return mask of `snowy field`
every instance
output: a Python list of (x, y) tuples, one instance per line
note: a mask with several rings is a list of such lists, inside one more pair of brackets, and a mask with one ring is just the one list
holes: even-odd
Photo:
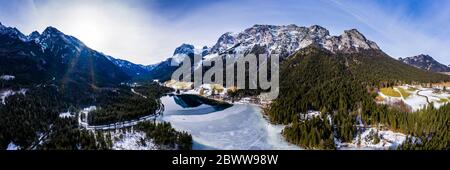
[[(447, 93), (440, 92), (436, 93), (431, 89), (426, 89), (418, 93), (421, 95), (423, 95), (428, 97), (429, 101), (433, 103), (434, 107), (439, 108), (445, 104), (449, 102), (450, 98), (450, 93), (446, 92)], [(445, 102), (443, 101), (444, 99), (445, 101)]]
[[(401, 144), (405, 141), (407, 136), (401, 133), (396, 133), (392, 131), (387, 131), (379, 130), (375, 128), (370, 128), (366, 129), (359, 135), (350, 143), (342, 143), (336, 140), (337, 148), (340, 150), (394, 150)], [(375, 141), (375, 135), (379, 137), (379, 141)]]
[(20, 147), (16, 145), (12, 142), (11, 141), (8, 145), (6, 150), (19, 150), (20, 148)]
[[(408, 85), (403, 85), (405, 86), (400, 86), (394, 87), (394, 90), (400, 93), (401, 95), (400, 90), (402, 89), (406, 92), (410, 94), (409, 96), (396, 97), (388, 96), (380, 92), (379, 91), (379, 96), (380, 96), (385, 100), (381, 103), (387, 104), (391, 104), (396, 102), (397, 101), (402, 101), (409, 106), (410, 106), (413, 112), (417, 111), (429, 106), (431, 102), (435, 108), (439, 108), (450, 101), (450, 93), (448, 92), (441, 91), (437, 92), (436, 89), (430, 88), (426, 88), (416, 87)], [(415, 90), (411, 90), (411, 87), (415, 88), (413, 89)]]
[[(166, 98), (162, 100), (168, 112), (165, 111), (162, 120), (170, 122), (174, 128), (180, 131), (186, 131), (192, 135), (194, 142), (193, 149), (200, 149), (247, 150), (261, 150), (265, 149), (272, 150), (284, 150), (301, 149), (294, 145), (287, 143), (281, 135), (281, 132), (284, 126), (277, 125), (273, 125), (263, 118), (260, 108), (254, 105), (242, 104), (237, 104), (227, 109), (220, 111), (215, 111), (205, 114), (203, 111), (202, 114), (178, 114), (186, 112), (186, 108), (191, 111), (198, 108), (193, 108), (171, 107), (174, 104), (173, 99)], [(204, 109), (208, 106), (202, 106), (198, 109)], [(181, 112), (176, 112), (177, 110)]]
[(158, 149), (158, 147), (150, 141), (145, 139), (145, 133), (131, 130), (129, 131), (125, 131), (118, 130), (110, 132), (113, 144), (112, 149), (115, 150), (154, 150)]

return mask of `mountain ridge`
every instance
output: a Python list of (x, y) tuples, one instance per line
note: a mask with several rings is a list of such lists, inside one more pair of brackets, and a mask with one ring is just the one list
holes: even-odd
[(422, 54), (418, 55), (404, 58), (399, 58), (399, 61), (403, 61), (402, 62), (415, 67), (418, 68), (429, 71), (436, 72), (450, 72), (450, 65), (448, 66), (445, 65), (437, 61), (432, 57), (428, 55)]
[[(216, 44), (210, 48), (203, 48), (204, 52), (200, 53), (198, 48), (188, 44), (184, 44), (176, 49), (173, 56), (162, 62), (159, 66), (155, 66), (154, 76), (149, 76), (153, 79), (159, 79), (163, 81), (170, 79), (170, 76), (177, 67), (170, 65), (171, 61), (177, 61), (174, 63), (180, 63), (186, 55), (179, 55), (178, 52), (183, 51), (192, 55), (196, 54), (202, 56), (204, 60), (210, 60), (214, 58), (227, 56), (229, 54), (271, 54), (275, 53), (280, 54), (281, 62), (287, 59), (300, 50), (312, 46), (324, 49), (334, 54), (347, 55), (352, 66), (370, 75), (374, 73), (359, 66), (363, 65), (373, 69), (376, 73), (381, 75), (370, 77), (378, 77), (377, 80), (382, 81), (388, 81), (392, 82), (396, 79), (412, 81), (414, 80), (429, 81), (435, 80), (440, 76), (430, 75), (430, 79), (423, 78), (427, 73), (400, 62), (383, 52), (376, 43), (368, 39), (356, 29), (345, 30), (343, 34), (338, 36), (331, 36), (328, 30), (318, 25), (314, 25), (309, 27), (302, 27), (292, 24), (279, 26), (273, 25), (255, 25), (241, 32), (237, 33), (228, 32), (219, 37)], [(409, 70), (408, 72), (418, 74), (419, 79), (414, 79), (413, 75), (401, 70)], [(376, 67), (372, 67), (370, 63), (376, 64), (386, 70), (380, 70)], [(201, 63), (194, 63), (195, 67), (201, 65)], [(366, 64), (359, 61), (359, 60), (367, 62)], [(383, 66), (383, 64), (389, 65), (389, 67)], [(183, 47), (188, 49), (179, 50)], [(361, 76), (366, 75), (357, 74)], [(365, 56), (371, 56), (372, 58)]]
[(247, 54), (255, 45), (266, 46), (266, 51), (270, 54), (276, 53), (282, 55), (281, 58), (286, 57), (301, 49), (313, 44), (318, 45), (332, 52), (344, 52), (348, 53), (357, 52), (361, 49), (370, 49), (381, 50), (374, 42), (369, 40), (357, 30), (355, 29), (346, 30), (341, 36), (331, 36), (328, 30), (318, 25), (314, 25), (309, 27), (302, 27), (292, 24), (290, 25), (283, 25), (279, 26), (273, 25), (255, 25), (238, 33), (233, 33), (229, 32), (222, 35), (217, 42), (211, 49), (211, 53), (222, 53), (226, 51), (231, 47), (240, 49), (232, 51), (235, 53), (240, 53)]
[[(4, 68), (0, 70), (4, 74), (18, 74), (17, 79), (21, 81), (39, 82), (51, 81), (58, 84), (71, 82), (85, 84), (89, 86), (108, 86), (117, 84), (124, 81), (131, 79), (102, 54), (86, 46), (83, 42), (72, 36), (65, 34), (53, 27), (47, 27), (41, 34), (34, 32), (27, 37), (15, 28), (8, 27), (0, 25), (0, 49), (4, 52), (0, 54), (3, 61), (0, 65)], [(33, 71), (39, 70), (44, 71), (41, 76), (34, 75)]]

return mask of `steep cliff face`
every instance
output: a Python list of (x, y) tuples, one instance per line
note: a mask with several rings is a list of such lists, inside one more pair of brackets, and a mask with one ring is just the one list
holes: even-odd
[(317, 45), (333, 52), (343, 52), (348, 53), (357, 52), (361, 49), (371, 49), (380, 50), (376, 43), (366, 39), (365, 36), (355, 29), (345, 31), (341, 36), (331, 36), (328, 30), (320, 26), (316, 25), (309, 27), (301, 27), (294, 25), (281, 26), (267, 25), (256, 25), (239, 33), (226, 33), (221, 36), (217, 42), (211, 49), (210, 53), (235, 53), (248, 54), (256, 46), (260, 46), (265, 47), (266, 52), (270, 54), (279, 54), (283, 57), (286, 57), (301, 49), (313, 44)]

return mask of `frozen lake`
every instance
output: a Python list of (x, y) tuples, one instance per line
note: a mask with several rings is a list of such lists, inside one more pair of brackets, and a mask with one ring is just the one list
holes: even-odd
[(219, 106), (209, 103), (207, 104), (192, 97), (188, 98), (184, 96), (164, 96), (161, 100), (165, 106), (165, 110), (162, 119), (165, 121), (170, 122), (175, 129), (188, 132), (192, 135), (194, 142), (193, 149), (200, 150), (206, 149), (235, 150), (284, 150), (301, 149), (294, 145), (287, 143), (281, 135), (283, 126), (279, 125), (273, 125), (263, 118), (260, 107), (247, 104), (238, 104), (230, 106)]

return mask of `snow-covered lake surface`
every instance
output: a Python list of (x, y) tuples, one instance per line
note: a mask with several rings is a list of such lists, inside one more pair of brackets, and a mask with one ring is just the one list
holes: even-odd
[(218, 109), (213, 106), (205, 104), (190, 107), (185, 105), (175, 96), (166, 96), (161, 99), (165, 106), (165, 110), (161, 119), (171, 123), (174, 128), (181, 131), (186, 131), (192, 135), (194, 142), (193, 149), (202, 150), (202, 149), (245, 150), (285, 150), (300, 149), (300, 148), (285, 141), (281, 134), (281, 132), (284, 126), (270, 124), (263, 116), (261, 110), (258, 106), (247, 104), (236, 104), (225, 109)]

